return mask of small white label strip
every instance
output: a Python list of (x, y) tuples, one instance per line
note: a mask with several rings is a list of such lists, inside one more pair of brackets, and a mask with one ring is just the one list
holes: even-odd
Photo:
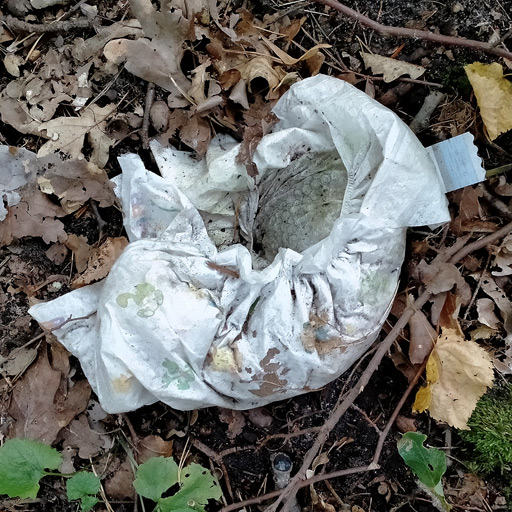
[(469, 133), (465, 133), (442, 142), (438, 143), (426, 148), (436, 166), (445, 188), (445, 192), (456, 190), (485, 180), (485, 171), (482, 165), (482, 161), (477, 153), (477, 149), (474, 143), (473, 135)]

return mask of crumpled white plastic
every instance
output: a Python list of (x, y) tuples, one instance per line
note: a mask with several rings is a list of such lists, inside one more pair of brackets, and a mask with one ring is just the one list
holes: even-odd
[[(349, 84), (334, 78), (321, 75), (294, 84), (273, 109), (280, 121), (260, 143), (254, 157), (259, 173), (256, 183), (236, 161), (239, 145), (227, 137), (217, 137), (211, 144), (205, 161), (197, 162), (186, 153), (151, 145), (163, 177), (147, 171), (137, 154), (119, 157), (123, 173), (117, 183), (130, 242), (106, 279), (29, 310), (45, 328), (57, 327), (69, 318), (89, 317), (67, 323), (53, 333), (79, 360), (104, 409), (112, 414), (132, 410), (159, 400), (181, 411), (215, 405), (236, 409), (252, 408), (317, 389), (338, 377), (366, 352), (380, 332), (395, 294), (404, 253), (406, 227), (448, 222), (447, 202), (434, 165), (418, 139), (395, 114)], [(233, 243), (237, 225), (245, 235), (246, 244)]]

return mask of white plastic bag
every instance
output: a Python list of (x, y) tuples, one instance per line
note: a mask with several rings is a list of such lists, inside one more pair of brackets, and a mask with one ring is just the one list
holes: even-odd
[[(344, 81), (320, 75), (294, 84), (273, 109), (280, 121), (259, 143), (254, 159), (259, 171), (256, 183), (235, 160), (240, 147), (234, 141), (220, 136), (212, 142), (205, 161), (195, 162), (186, 153), (151, 145), (163, 177), (147, 171), (137, 155), (125, 155), (119, 159), (123, 172), (118, 184), (125, 215), (125, 226), (131, 242), (104, 281), (72, 292), (53, 301), (32, 307), (29, 312), (46, 327), (54, 327), (71, 317), (91, 317), (67, 323), (53, 333), (78, 358), (104, 409), (112, 413), (132, 410), (159, 400), (181, 410), (217, 405), (235, 409), (248, 409), (317, 389), (339, 376), (364, 354), (377, 337), (395, 295), (404, 252), (406, 227), (449, 221), (446, 201), (435, 167), (417, 138), (395, 114)], [(235, 223), (245, 234), (248, 244), (233, 243)], [(250, 251), (252, 242), (259, 254)]]

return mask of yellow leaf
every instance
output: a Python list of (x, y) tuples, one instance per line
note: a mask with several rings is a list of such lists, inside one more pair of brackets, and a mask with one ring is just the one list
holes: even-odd
[(490, 140), (496, 139), (499, 135), (512, 129), (512, 83), (503, 76), (503, 69), (501, 65), (497, 63), (487, 64), (476, 62), (465, 67), (465, 71), (472, 86), (480, 109), (481, 116), (487, 131)]
[(445, 422), (456, 428), (467, 430), (467, 422), (471, 415), (478, 400), (492, 384), (494, 378), (492, 361), (490, 355), (474, 341), (467, 341), (454, 329), (445, 329), (439, 338), (429, 358), (427, 365), (427, 387), (418, 392), (414, 406), (415, 410), (421, 412), (427, 408), (434, 419)]
[(413, 406), (413, 413), (419, 412), (419, 413), (423, 412), (429, 408), (431, 401), (431, 388), (429, 383), (427, 386), (420, 388), (417, 393)]

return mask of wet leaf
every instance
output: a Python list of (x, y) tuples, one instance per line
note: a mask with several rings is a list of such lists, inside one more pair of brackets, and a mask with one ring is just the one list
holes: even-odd
[(496, 139), (499, 135), (512, 129), (512, 83), (504, 77), (502, 66), (496, 62), (490, 64), (476, 63), (465, 66), (465, 70), (474, 92), (480, 109), (480, 113), (488, 134), (490, 140)]

